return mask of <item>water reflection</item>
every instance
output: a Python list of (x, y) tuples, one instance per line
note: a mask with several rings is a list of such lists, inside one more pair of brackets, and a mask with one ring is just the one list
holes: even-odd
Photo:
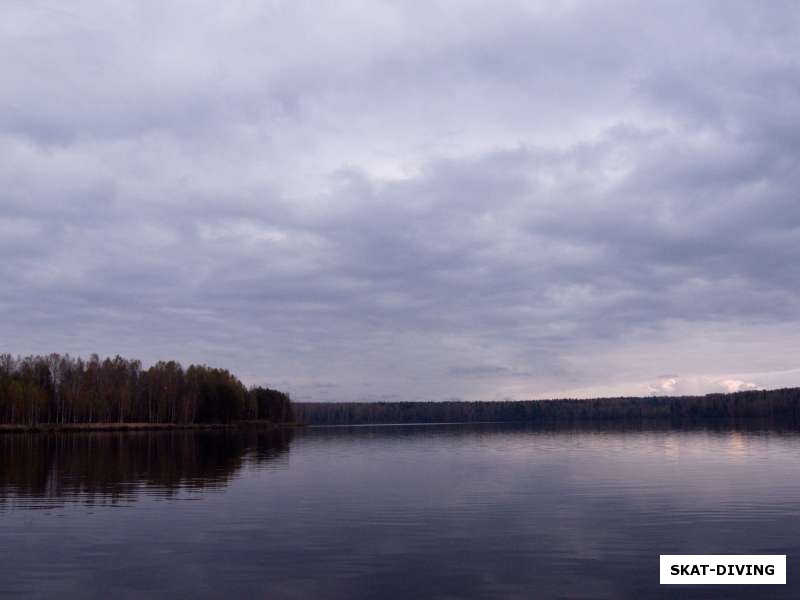
[(755, 435), (788, 436), (793, 438), (800, 434), (800, 422), (783, 419), (742, 419), (738, 420), (718, 419), (673, 421), (652, 419), (648, 420), (613, 420), (550, 422), (462, 423), (443, 423), (421, 424), (311, 426), (302, 430), (311, 441), (318, 443), (334, 439), (360, 440), (382, 438), (392, 439), (415, 438), (422, 434), (427, 438), (473, 438), (532, 439), (531, 436), (566, 435), (575, 435), (585, 439), (599, 439), (603, 437), (622, 439), (619, 434), (691, 434), (695, 440), (698, 434), (724, 438), (732, 449), (741, 448), (746, 438)]
[[(406, 600), (410, 598), (560, 598), (637, 599), (796, 598), (800, 579), (800, 480), (797, 476), (800, 436), (794, 426), (749, 421), (744, 423), (586, 423), (565, 425), (493, 424), (312, 428), (270, 434), (207, 432), (0, 436), (0, 597), (39, 598), (299, 598)], [(658, 555), (663, 554), (787, 554), (788, 585), (770, 589), (735, 586), (666, 587), (658, 585)]]
[(177, 431), (107, 432), (44, 434), (14, 434), (0, 435), (0, 507), (13, 500), (31, 508), (52, 506), (54, 502), (77, 499), (89, 503), (112, 503), (133, 501), (144, 490), (149, 495), (170, 497), (182, 490), (206, 490), (223, 488), (234, 478), (247, 459), (256, 462), (279, 460), (289, 450), (292, 434), (291, 430), (236, 432), (175, 430)]

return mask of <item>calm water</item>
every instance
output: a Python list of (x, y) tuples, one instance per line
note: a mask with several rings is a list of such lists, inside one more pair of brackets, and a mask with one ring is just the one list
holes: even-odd
[[(513, 425), (446, 425), (438, 426), (311, 429), (282, 434), (168, 433), (37, 435), (0, 435), (0, 596), (78, 598), (401, 598), (798, 598), (800, 584), (800, 433), (770, 429), (542, 429)], [(717, 554), (787, 554), (787, 586), (658, 586), (658, 556), (662, 553)]]

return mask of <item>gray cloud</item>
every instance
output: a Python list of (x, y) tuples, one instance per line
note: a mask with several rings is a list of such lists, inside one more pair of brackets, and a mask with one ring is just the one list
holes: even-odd
[[(415, 399), (532, 397), (646, 392), (658, 388), (692, 393), (791, 382), (797, 363), (800, 220), (798, 154), (800, 148), (799, 15), (795, 3), (583, 3), (579, 5), (454, 3), (125, 3), (85, 3), (62, 11), (42, 2), (9, 2), (0, 30), (0, 49), (8, 59), (0, 81), (0, 342), (11, 352), (124, 353), (149, 361), (169, 357), (228, 366), (251, 383), (283, 383), (299, 397), (321, 399), (396, 398)], [(653, 381), (653, 372), (681, 373)]]

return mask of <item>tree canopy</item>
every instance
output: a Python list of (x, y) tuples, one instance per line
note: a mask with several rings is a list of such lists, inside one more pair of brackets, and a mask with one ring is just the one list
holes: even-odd
[(185, 369), (177, 361), (160, 361), (146, 369), (139, 360), (120, 357), (102, 359), (95, 354), (86, 360), (58, 354), (18, 357), (3, 353), (0, 357), (0, 423), (25, 425), (111, 422), (176, 423), (229, 423), (236, 420), (256, 420), (267, 419), (274, 422), (286, 422), (292, 419), (291, 401), (287, 394), (268, 388), (256, 387), (249, 389), (229, 371), (204, 365), (191, 365)]

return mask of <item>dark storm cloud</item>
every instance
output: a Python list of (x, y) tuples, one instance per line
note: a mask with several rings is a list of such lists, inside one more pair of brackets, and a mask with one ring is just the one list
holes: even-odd
[(800, 24), (794, 3), (546, 3), (240, 3), (83, 4), (62, 11), (44, 2), (10, 2), (0, 29), (0, 49), (9, 59), (0, 75), (0, 296), (0, 338), (8, 351), (125, 353), (149, 360), (168, 357), (228, 366), (250, 382), (282, 382), (305, 398), (487, 398), (715, 390), (784, 383), (796, 372), (800, 269), (795, 258), (800, 236), (800, 124)]

